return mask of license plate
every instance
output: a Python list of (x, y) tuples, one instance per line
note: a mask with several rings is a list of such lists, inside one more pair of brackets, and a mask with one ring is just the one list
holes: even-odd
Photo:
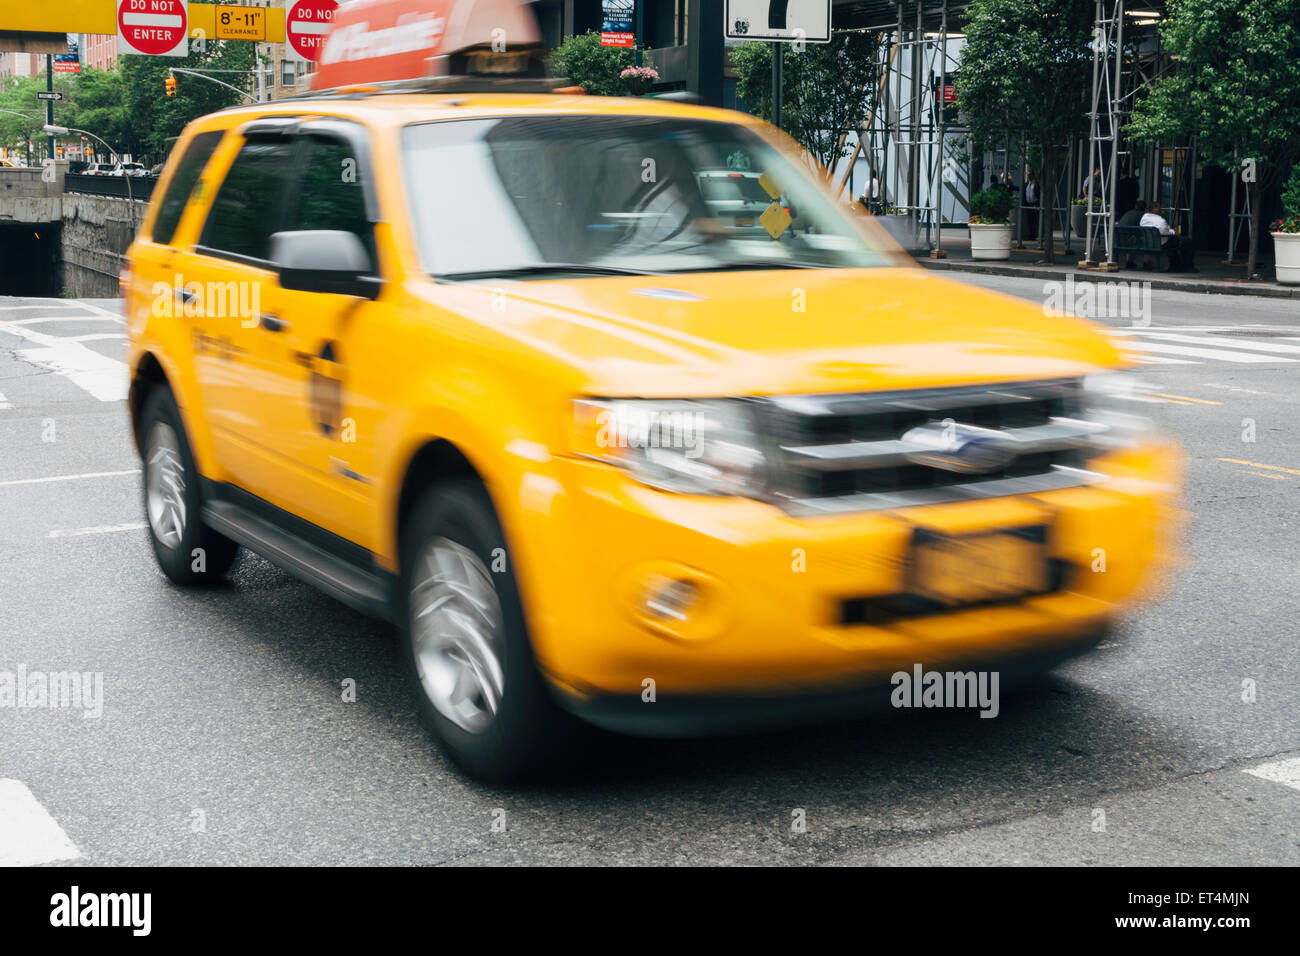
[(919, 527), (914, 534), (909, 565), (909, 593), (950, 607), (1005, 601), (1050, 590), (1051, 571), (1047, 548), (1047, 525), (1035, 525), (955, 537)]

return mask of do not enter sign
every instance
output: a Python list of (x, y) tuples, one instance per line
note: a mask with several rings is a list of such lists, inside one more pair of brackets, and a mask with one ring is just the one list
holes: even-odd
[(118, 52), (151, 55), (185, 56), (188, 51), (188, 13), (187, 0), (117, 0)]
[(318, 62), (324, 45), (325, 36), (333, 25), (338, 6), (337, 0), (298, 0), (289, 7), (285, 17), (285, 28), (287, 51), (292, 59)]

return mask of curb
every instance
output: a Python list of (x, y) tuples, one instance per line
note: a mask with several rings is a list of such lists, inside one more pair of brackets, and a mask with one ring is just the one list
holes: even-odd
[[(1062, 282), (1068, 276), (1072, 276), (1075, 282), (1116, 282), (1123, 273), (1104, 273), (1072, 271), (1068, 269), (1061, 271), (1031, 266), (1020, 266), (958, 262), (917, 258), (917, 262), (923, 266), (938, 271), (968, 272), (1022, 278), (1036, 278)], [(1300, 298), (1300, 286), (1294, 289), (1266, 286), (1252, 286), (1210, 281), (1181, 281), (1148, 277), (1150, 273), (1143, 273), (1142, 280), (1155, 290), (1211, 294), (1240, 295), (1275, 298)]]

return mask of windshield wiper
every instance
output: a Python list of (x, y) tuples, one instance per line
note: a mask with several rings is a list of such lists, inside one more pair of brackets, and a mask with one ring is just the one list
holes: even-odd
[(582, 275), (607, 276), (634, 275), (644, 276), (662, 274), (651, 271), (609, 266), (602, 266), (574, 263), (538, 263), (504, 269), (475, 271), (435, 275), (435, 279), (446, 281), (470, 281), (478, 279), (536, 277), (558, 273), (576, 273)]

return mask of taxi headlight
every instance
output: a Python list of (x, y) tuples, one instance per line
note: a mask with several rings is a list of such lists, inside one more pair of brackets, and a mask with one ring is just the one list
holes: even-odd
[(625, 468), (631, 477), (655, 488), (686, 494), (725, 495), (754, 495), (763, 489), (764, 459), (749, 408), (740, 400), (617, 400), (581, 400), (574, 403), (576, 452)]
[(1088, 419), (1107, 426), (1107, 431), (1100, 437), (1103, 445), (1127, 447), (1154, 436), (1156, 429), (1144, 409), (1162, 401), (1154, 392), (1154, 385), (1132, 371), (1121, 370), (1096, 373), (1083, 377), (1083, 400), (1084, 414)]

